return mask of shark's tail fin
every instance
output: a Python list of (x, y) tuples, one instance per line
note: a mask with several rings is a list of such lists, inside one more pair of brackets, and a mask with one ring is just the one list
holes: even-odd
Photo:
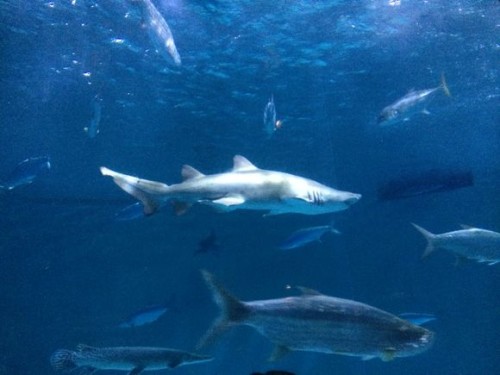
[(441, 74), (441, 79), (440, 86), (443, 90), (446, 96), (450, 97), (452, 96), (447, 84), (444, 73)]
[(435, 250), (434, 241), (436, 235), (417, 225), (413, 223), (412, 224), (424, 237), (427, 241), (427, 245), (422, 256), (422, 259), (426, 257)]
[(75, 353), (72, 351), (64, 349), (60, 349), (53, 353), (50, 359), (50, 363), (55, 370), (68, 371), (75, 369), (77, 366), (74, 360)]
[(160, 200), (160, 196), (167, 193), (169, 189), (168, 185), (158, 182), (141, 179), (136, 177), (130, 176), (113, 171), (105, 167), (101, 167), (100, 170), (103, 175), (112, 177), (115, 183), (123, 190), (142, 202), (144, 206), (144, 215), (150, 215), (154, 213), (159, 209), (161, 201)]
[(212, 293), (215, 303), (219, 306), (221, 313), (206, 333), (200, 340), (197, 346), (197, 350), (202, 348), (215, 341), (215, 339), (232, 326), (240, 323), (249, 315), (249, 309), (247, 305), (232, 295), (219, 283), (211, 273), (203, 270), (202, 275), (205, 281)]

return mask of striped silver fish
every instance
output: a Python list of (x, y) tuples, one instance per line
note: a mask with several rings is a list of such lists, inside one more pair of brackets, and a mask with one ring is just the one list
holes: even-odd
[(174, 368), (183, 365), (191, 364), (209, 361), (213, 359), (212, 357), (171, 349), (151, 347), (112, 347), (98, 348), (80, 344), (76, 351), (72, 351), (64, 349), (59, 349), (52, 355), (50, 360), (52, 365), (56, 370), (71, 371), (78, 368), (80, 374), (90, 375), (99, 370), (119, 370), (128, 371), (128, 375), (137, 375), (144, 371), (151, 370), (158, 370)]
[(199, 349), (210, 343), (228, 328), (239, 324), (251, 326), (274, 343), (277, 347), (269, 359), (276, 360), (290, 351), (309, 351), (362, 357), (364, 359), (379, 358), (386, 361), (399, 357), (413, 356), (428, 350), (433, 341), (434, 333), (384, 311), (359, 302), (327, 296), (313, 290), (301, 288), (302, 296), (246, 302), (240, 301), (231, 295), (210, 273), (203, 271), (203, 276), (212, 293), (215, 301), (221, 309), (221, 314), (198, 344)]

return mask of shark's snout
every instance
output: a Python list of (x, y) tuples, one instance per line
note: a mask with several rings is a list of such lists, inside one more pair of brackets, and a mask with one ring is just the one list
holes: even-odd
[(353, 205), (354, 204), (360, 200), (362, 196), (361, 194), (356, 194), (352, 193), (345, 201), (345, 204), (349, 206)]

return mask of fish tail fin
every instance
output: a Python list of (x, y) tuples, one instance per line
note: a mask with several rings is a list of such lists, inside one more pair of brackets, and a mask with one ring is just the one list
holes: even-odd
[(202, 275), (207, 285), (211, 291), (214, 300), (220, 309), (221, 313), (203, 337), (199, 340), (197, 347), (198, 350), (215, 341), (215, 339), (232, 326), (237, 324), (245, 319), (249, 313), (249, 309), (244, 302), (240, 301), (226, 290), (215, 278), (212, 274), (207, 271), (203, 270)]
[(419, 226), (416, 224), (412, 223), (412, 224), (424, 237), (427, 241), (427, 245), (422, 255), (422, 259), (426, 257), (435, 250), (434, 241), (436, 235)]
[(120, 188), (140, 201), (144, 207), (144, 215), (150, 215), (156, 212), (159, 208), (161, 203), (160, 196), (168, 192), (168, 185), (159, 182), (141, 179), (137, 177), (130, 176), (113, 171), (105, 167), (101, 167), (100, 170), (102, 175), (112, 177), (114, 181)]
[(68, 371), (73, 369), (77, 367), (77, 365), (74, 360), (75, 353), (72, 351), (64, 349), (59, 349), (53, 353), (50, 359), (50, 363), (55, 370)]
[(446, 79), (444, 73), (441, 74), (441, 79), (440, 86), (443, 90), (446, 96), (450, 97), (452, 96), (447, 84)]

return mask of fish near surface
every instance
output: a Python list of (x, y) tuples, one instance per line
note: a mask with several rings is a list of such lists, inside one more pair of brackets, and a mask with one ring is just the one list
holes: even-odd
[(159, 182), (146, 180), (116, 172), (101, 166), (101, 174), (112, 177), (117, 185), (143, 203), (145, 215), (153, 214), (167, 201), (174, 201), (177, 211), (182, 213), (195, 203), (201, 203), (211, 205), (223, 211), (229, 211), (239, 209), (268, 211), (270, 215), (293, 213), (312, 215), (330, 213), (346, 209), (359, 200), (362, 195), (334, 189), (309, 179), (281, 172), (262, 170), (255, 166), (242, 156), (236, 155), (233, 160), (234, 164), (232, 171), (211, 175), (205, 175), (190, 166), (185, 165), (182, 170), (183, 182), (178, 184), (170, 185)]
[(85, 345), (79, 345), (76, 351), (72, 351), (64, 349), (59, 349), (52, 355), (50, 361), (55, 370), (70, 371), (78, 369), (85, 374), (92, 374), (99, 370), (119, 370), (128, 371), (128, 375), (137, 375), (144, 371), (168, 369), (175, 368), (182, 365), (194, 364), (212, 360), (212, 357), (172, 349), (151, 347), (112, 347), (98, 348)]
[(275, 344), (276, 348), (270, 359), (277, 359), (290, 351), (306, 351), (356, 356), (366, 359), (379, 358), (385, 361), (398, 357), (412, 356), (426, 351), (432, 344), (434, 333), (391, 314), (371, 306), (355, 301), (327, 296), (302, 287), (302, 296), (246, 302), (240, 301), (231, 295), (210, 273), (203, 271), (203, 276), (213, 295), (214, 300), (221, 309), (221, 314), (201, 340), (198, 347), (203, 347), (229, 328), (236, 325), (249, 325)]
[(425, 105), (430, 98), (439, 90), (443, 90), (446, 96), (451, 96), (451, 94), (446, 83), (444, 75), (442, 75), (440, 85), (431, 89), (413, 90), (395, 102), (384, 108), (379, 115), (377, 122), (380, 125), (384, 126), (407, 120), (415, 113), (421, 112), (429, 114), (425, 107)]
[[(144, 21), (144, 25), (147, 30), (151, 40), (157, 51), (164, 59), (168, 61), (172, 59), (175, 65), (180, 66), (181, 64), (181, 58), (177, 50), (173, 36), (169, 26), (164, 18), (154, 5), (151, 0), (135, 0), (134, 2), (140, 5)], [(164, 53), (168, 51), (168, 55)]]
[(95, 138), (100, 131), (100, 124), (102, 113), (102, 99), (100, 95), (96, 95), (93, 99), (91, 105), (92, 103), (92, 117), (89, 126), (84, 128), (84, 130), (87, 134), (89, 138)]
[(427, 241), (427, 246), (421, 258), (426, 257), (437, 249), (445, 249), (455, 254), (456, 256), (473, 260), (490, 265), (500, 262), (500, 233), (488, 230), (466, 226), (463, 226), (464, 229), (440, 234), (434, 234), (415, 224), (412, 224), (424, 237)]
[(50, 170), (51, 166), (49, 157), (31, 157), (19, 163), (13, 171), (5, 179), (0, 182), (0, 189), (11, 190), (23, 185), (31, 184), (38, 176), (46, 171)]

